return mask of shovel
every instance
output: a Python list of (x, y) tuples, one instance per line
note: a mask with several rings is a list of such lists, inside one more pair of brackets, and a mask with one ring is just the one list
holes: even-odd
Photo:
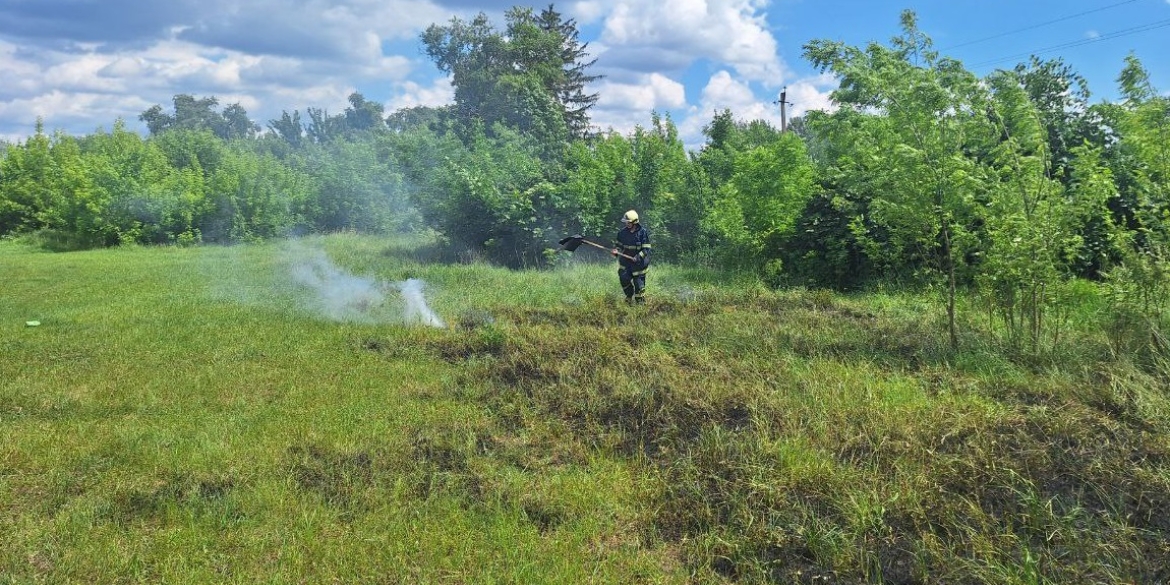
[[(566, 251), (575, 251), (582, 243), (610, 252), (611, 249), (586, 239), (581, 234), (560, 239), (559, 243)], [(617, 255), (632, 261), (638, 261), (634, 257), (618, 252)]]

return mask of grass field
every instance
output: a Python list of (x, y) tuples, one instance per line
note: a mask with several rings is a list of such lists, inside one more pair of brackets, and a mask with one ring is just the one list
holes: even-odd
[[(936, 301), (907, 294), (836, 295), (823, 291), (767, 289), (751, 278), (669, 266), (654, 267), (646, 307), (625, 307), (610, 264), (572, 263), (553, 270), (517, 272), (478, 264), (427, 262), (435, 255), (411, 241), (344, 235), (242, 247), (132, 248), (53, 254), (11, 241), (0, 247), (0, 583), (1170, 583), (1170, 412), (1166, 377), (1115, 355), (1088, 307), (1073, 320), (1061, 346), (1036, 356), (1006, 349), (975, 320), (964, 322), (962, 350), (950, 351)], [(445, 326), (430, 327), (404, 290), (419, 283), (426, 302)]]

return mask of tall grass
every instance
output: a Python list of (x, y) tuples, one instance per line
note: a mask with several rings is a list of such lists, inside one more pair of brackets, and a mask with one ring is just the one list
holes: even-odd
[[(1020, 355), (973, 323), (961, 351), (951, 351), (932, 300), (898, 292), (841, 296), (826, 291), (770, 290), (751, 277), (656, 265), (646, 307), (625, 306), (611, 265), (583, 251), (553, 270), (518, 272), (450, 259), (417, 242), (341, 235), (300, 242), (224, 248), (137, 248), (49, 255), (8, 241), (0, 244), (0, 535), (0, 582), (182, 582), (905, 583), (1158, 582), (1168, 580), (1170, 479), (1166, 392), (1157, 378), (1110, 353), (1107, 335), (1071, 320), (1063, 342), (1041, 357)], [(349, 277), (343, 311), (325, 311), (317, 291), (296, 279), (294, 267), (321, 252)], [(405, 302), (391, 285), (409, 279), (423, 280), (426, 300), (448, 326), (433, 329), (402, 318)]]

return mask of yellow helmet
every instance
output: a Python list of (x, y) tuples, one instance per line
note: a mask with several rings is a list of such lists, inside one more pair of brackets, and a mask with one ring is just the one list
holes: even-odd
[(627, 224), (631, 223), (635, 224), (639, 223), (639, 216), (636, 211), (631, 209), (624, 214), (622, 218), (622, 223)]

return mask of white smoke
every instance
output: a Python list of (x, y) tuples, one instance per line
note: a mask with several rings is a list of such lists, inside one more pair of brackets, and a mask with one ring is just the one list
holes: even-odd
[(400, 291), (405, 302), (404, 319), (409, 322), (416, 322), (435, 327), (445, 327), (444, 323), (428, 306), (423, 295), (423, 281), (415, 278), (394, 284)]
[(311, 308), (332, 320), (343, 321), (353, 320), (362, 321), (370, 319), (372, 310), (381, 306), (385, 302), (385, 297), (374, 280), (353, 275), (345, 272), (332, 263), (323, 250), (309, 250), (291, 265), (291, 276), (295, 282), (313, 293), (307, 300)]
[[(338, 321), (419, 323), (435, 327), (445, 327), (444, 323), (427, 304), (423, 294), (424, 282), (415, 278), (389, 285), (381, 284), (373, 279), (354, 275), (342, 270), (331, 261), (323, 250), (294, 246), (291, 262), (290, 271), (293, 281), (310, 294), (302, 298), (309, 309), (329, 319)], [(391, 291), (399, 292), (395, 299), (389, 299), (386, 294)]]

